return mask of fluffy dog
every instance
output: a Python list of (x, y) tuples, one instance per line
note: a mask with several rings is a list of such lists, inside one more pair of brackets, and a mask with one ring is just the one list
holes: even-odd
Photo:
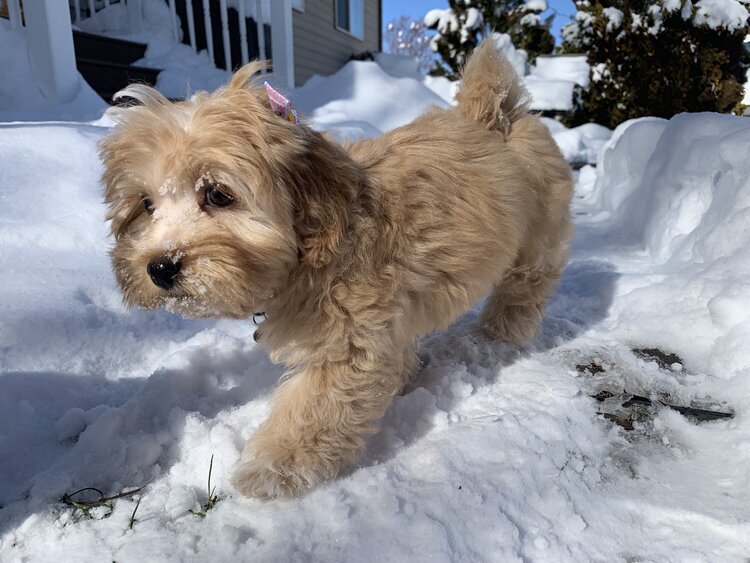
[(451, 322), (489, 292), (480, 321), (491, 336), (515, 343), (534, 337), (566, 259), (571, 230), (569, 211), (572, 187), (570, 171), (544, 124), (526, 112), (529, 98), (509, 62), (485, 41), (466, 65), (455, 108), (430, 110), (410, 124), (373, 139), (342, 147), (305, 125), (284, 120), (273, 112), (266, 92), (252, 80), (261, 66), (254, 62), (238, 71), (226, 87), (176, 104), (144, 85), (132, 85), (119, 94), (137, 100), (140, 105), (109, 110), (118, 125), (100, 144), (108, 215), (115, 240), (112, 256), (115, 275), (128, 304), (148, 308), (165, 307), (189, 316), (246, 318), (259, 310), (267, 313), (260, 338), (275, 361), (284, 361), (289, 373), (275, 393), (269, 417), (246, 444), (233, 483), (243, 494), (261, 497), (301, 494), (356, 461), (366, 436), (414, 371), (416, 338)]

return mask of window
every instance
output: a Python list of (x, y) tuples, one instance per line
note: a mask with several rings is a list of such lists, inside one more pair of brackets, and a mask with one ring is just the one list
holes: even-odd
[(361, 40), (364, 40), (364, 0), (335, 0), (335, 26), (339, 29), (347, 32)]

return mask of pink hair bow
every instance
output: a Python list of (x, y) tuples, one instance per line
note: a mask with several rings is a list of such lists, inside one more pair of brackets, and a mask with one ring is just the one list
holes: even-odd
[(290, 100), (278, 92), (266, 81), (264, 84), (271, 107), (272, 111), (277, 115), (297, 125), (300, 123), (296, 110), (292, 109)]

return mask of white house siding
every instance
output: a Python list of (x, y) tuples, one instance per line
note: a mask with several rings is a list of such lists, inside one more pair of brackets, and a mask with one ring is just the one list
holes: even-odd
[(314, 74), (329, 75), (335, 72), (354, 54), (366, 51), (380, 51), (380, 14), (381, 4), (380, 0), (364, 0), (364, 40), (360, 40), (347, 33), (336, 28), (334, 21), (334, 0), (305, 0), (303, 12), (293, 10), (293, 22), (295, 81), (298, 86), (303, 84)]

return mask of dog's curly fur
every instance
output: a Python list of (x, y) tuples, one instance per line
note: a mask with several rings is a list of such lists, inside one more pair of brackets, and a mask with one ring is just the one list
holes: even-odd
[[(285, 361), (290, 373), (275, 393), (269, 417), (247, 443), (233, 482), (243, 494), (261, 497), (299, 494), (335, 475), (358, 457), (364, 438), (414, 372), (416, 337), (447, 325), (490, 292), (480, 321), (491, 335), (515, 343), (534, 337), (567, 257), (571, 228), (569, 213), (572, 185), (568, 167), (541, 120), (527, 113), (528, 96), (507, 60), (485, 41), (467, 63), (454, 109), (432, 109), (413, 122), (377, 138), (342, 147), (305, 125), (296, 126), (272, 113), (266, 94), (252, 79), (260, 67), (252, 63), (238, 71), (225, 88), (175, 104), (148, 87), (134, 84), (121, 93), (141, 103), (109, 111), (119, 125), (100, 144), (110, 222), (116, 243), (112, 253), (115, 274), (128, 304), (149, 308), (164, 306), (190, 316), (246, 318), (256, 311), (266, 311), (261, 340), (275, 360)], [(149, 261), (167, 255), (182, 265), (172, 289), (157, 287), (146, 272)], [(204, 193), (213, 186), (235, 199), (226, 209), (209, 205)]]

